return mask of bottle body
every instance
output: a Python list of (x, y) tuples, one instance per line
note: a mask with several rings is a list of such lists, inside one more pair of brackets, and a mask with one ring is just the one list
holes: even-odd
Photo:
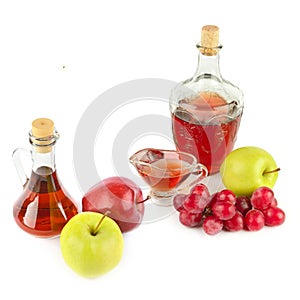
[[(242, 115), (242, 111), (238, 114), (233, 116), (229, 115), (224, 112), (217, 117), (213, 109), (207, 109), (196, 112), (193, 110), (182, 109), (183, 104), (179, 101), (177, 106), (172, 112), (172, 128), (173, 136), (176, 147), (179, 151), (187, 152), (192, 154), (196, 157), (198, 161), (206, 166), (210, 175), (219, 172), (220, 167), (227, 155), (233, 150), (241, 120)], [(189, 104), (193, 105), (193, 100), (191, 100)]]
[[(55, 164), (55, 157), (54, 146), (59, 135), (55, 134), (41, 138), (39, 138), (30, 133), (30, 141), (32, 144), (31, 156), (32, 160), (32, 170), (23, 187), (23, 191), (16, 201), (13, 208), (13, 216), (18, 226), (26, 232), (35, 236), (42, 237), (54, 237), (59, 236), (62, 229), (69, 219), (78, 213), (77, 206), (63, 186), (58, 177)], [(17, 169), (21, 167), (16, 165)]]
[(13, 214), (16, 222), (22, 230), (33, 235), (41, 237), (52, 237), (59, 236), (62, 229), (69, 219), (79, 212), (78, 211), (76, 206), (71, 198), (65, 190), (58, 178), (55, 170), (54, 172), (48, 167), (41, 167), (36, 171), (32, 171), (31, 175), (25, 186), (23, 191), (15, 203), (13, 210)]
[(178, 84), (172, 91), (170, 101), (170, 106), (173, 136), (176, 147), (179, 151), (187, 152), (192, 154), (203, 164), (207, 167), (210, 175), (218, 172), (222, 163), (227, 155), (232, 151), (235, 143), (243, 111), (243, 93), (238, 87), (223, 79), (220, 73), (219, 66), (219, 51), (222, 46), (218, 46), (207, 52), (207, 48), (200, 50), (198, 65), (195, 75), (191, 78)]

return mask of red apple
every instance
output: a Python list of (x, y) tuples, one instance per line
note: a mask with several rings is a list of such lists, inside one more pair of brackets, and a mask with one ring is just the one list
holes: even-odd
[(103, 214), (108, 212), (109, 217), (116, 221), (123, 233), (131, 230), (139, 226), (143, 218), (144, 212), (144, 207), (142, 191), (134, 182), (129, 179), (122, 177), (116, 177), (107, 178), (94, 185), (84, 196), (82, 200), (82, 211), (90, 211), (99, 212)]

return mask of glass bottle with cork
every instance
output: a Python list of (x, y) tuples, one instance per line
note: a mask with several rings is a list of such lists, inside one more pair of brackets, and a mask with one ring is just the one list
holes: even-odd
[(197, 46), (199, 51), (198, 66), (196, 71), (193, 77), (178, 84), (172, 91), (170, 99), (170, 109), (172, 117), (172, 128), (174, 141), (177, 149), (195, 155), (198, 161), (206, 166), (210, 175), (219, 172), (220, 167), (225, 158), (233, 149), (240, 123), (243, 110), (243, 93), (239, 88), (223, 78), (221, 75), (219, 65), (219, 51), (223, 48), (219, 43), (219, 28), (214, 25), (207, 25), (202, 28), (201, 41)]
[[(32, 146), (31, 151), (26, 149), (19, 148), (14, 151), (13, 158), (18, 174), (24, 187), (23, 191), (15, 203), (13, 209), (13, 215), (16, 222), (21, 229), (35, 236), (42, 237), (54, 237), (59, 236), (62, 229), (69, 219), (78, 213), (77, 206), (60, 181), (57, 175), (55, 161), (55, 145), (59, 135), (55, 128), (52, 120), (43, 118), (32, 121), (32, 129), (29, 133), (29, 140)], [(27, 176), (22, 162), (22, 156), (30, 153), (32, 161), (32, 168), (30, 177)]]

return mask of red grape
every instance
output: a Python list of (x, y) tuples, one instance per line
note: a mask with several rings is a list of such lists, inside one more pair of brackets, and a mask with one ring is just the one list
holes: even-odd
[(236, 198), (235, 194), (231, 191), (226, 189), (223, 190), (217, 193), (217, 200), (220, 201), (229, 201), (233, 204), (237, 203), (236, 202)]
[(228, 220), (224, 220), (224, 225), (225, 229), (226, 229), (230, 231), (238, 231), (243, 229), (244, 227), (244, 218), (241, 212), (238, 211), (232, 218)]
[(237, 197), (236, 202), (236, 204), (235, 204), (238, 211), (240, 212), (245, 216), (248, 211), (253, 208), (252, 207), (251, 202), (249, 197), (245, 196), (239, 196), (241, 197)]
[(255, 209), (251, 209), (250, 212), (249, 210), (245, 216), (245, 224), (248, 230), (251, 231), (257, 231), (263, 228), (265, 223), (265, 218), (263, 213), (259, 210)]
[(202, 195), (206, 197), (206, 198), (210, 196), (209, 190), (208, 190), (207, 186), (206, 186), (203, 184), (198, 184), (200, 185), (196, 185), (192, 190), (192, 193), (194, 193), (198, 194), (202, 196)]
[(209, 202), (207, 206), (211, 208), (217, 200), (217, 194), (219, 193), (215, 193), (212, 195), (211, 196), (209, 200)]
[(272, 203), (271, 201), (270, 207), (277, 207), (278, 203), (276, 198), (274, 196)]
[(199, 213), (203, 212), (204, 208), (204, 207), (201, 206), (201, 196), (200, 196), (197, 194), (192, 193), (187, 197), (183, 203), (183, 205), (184, 209), (192, 213)]
[(177, 194), (173, 199), (173, 205), (176, 210), (179, 211), (182, 209), (183, 209), (183, 203), (184, 201), (187, 197), (187, 195), (183, 194)]
[(195, 213), (199, 213), (203, 212), (203, 211), (209, 202), (210, 200), (210, 194), (207, 187), (203, 184), (201, 184), (194, 187), (191, 194), (186, 198), (183, 204), (183, 207), (190, 212)]
[(270, 207), (265, 210), (264, 211), (265, 220), (265, 224), (269, 226), (277, 226), (282, 224), (285, 220), (285, 214), (283, 210), (277, 207)]
[(211, 215), (206, 217), (203, 223), (203, 228), (206, 233), (210, 235), (214, 235), (220, 232), (223, 228), (223, 222), (215, 216)]
[(254, 191), (251, 197), (251, 203), (254, 208), (261, 210), (263, 210), (270, 206), (274, 198), (274, 194), (272, 190), (270, 188), (263, 186), (264, 187), (260, 187)]
[(213, 215), (220, 219), (221, 220), (228, 220), (232, 218), (236, 213), (236, 209), (233, 203), (229, 201), (217, 201), (213, 204), (212, 209)]
[(199, 226), (202, 218), (202, 214), (201, 213), (195, 214), (192, 213), (187, 211), (184, 209), (182, 209), (179, 213), (179, 219), (182, 224), (188, 227), (194, 227)]

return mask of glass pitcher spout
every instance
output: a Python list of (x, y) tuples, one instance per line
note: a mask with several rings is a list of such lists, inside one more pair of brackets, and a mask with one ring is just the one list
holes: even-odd
[(148, 166), (154, 162), (164, 157), (163, 150), (151, 148), (147, 148), (140, 150), (133, 154), (129, 159), (130, 163), (138, 170), (140, 166)]

